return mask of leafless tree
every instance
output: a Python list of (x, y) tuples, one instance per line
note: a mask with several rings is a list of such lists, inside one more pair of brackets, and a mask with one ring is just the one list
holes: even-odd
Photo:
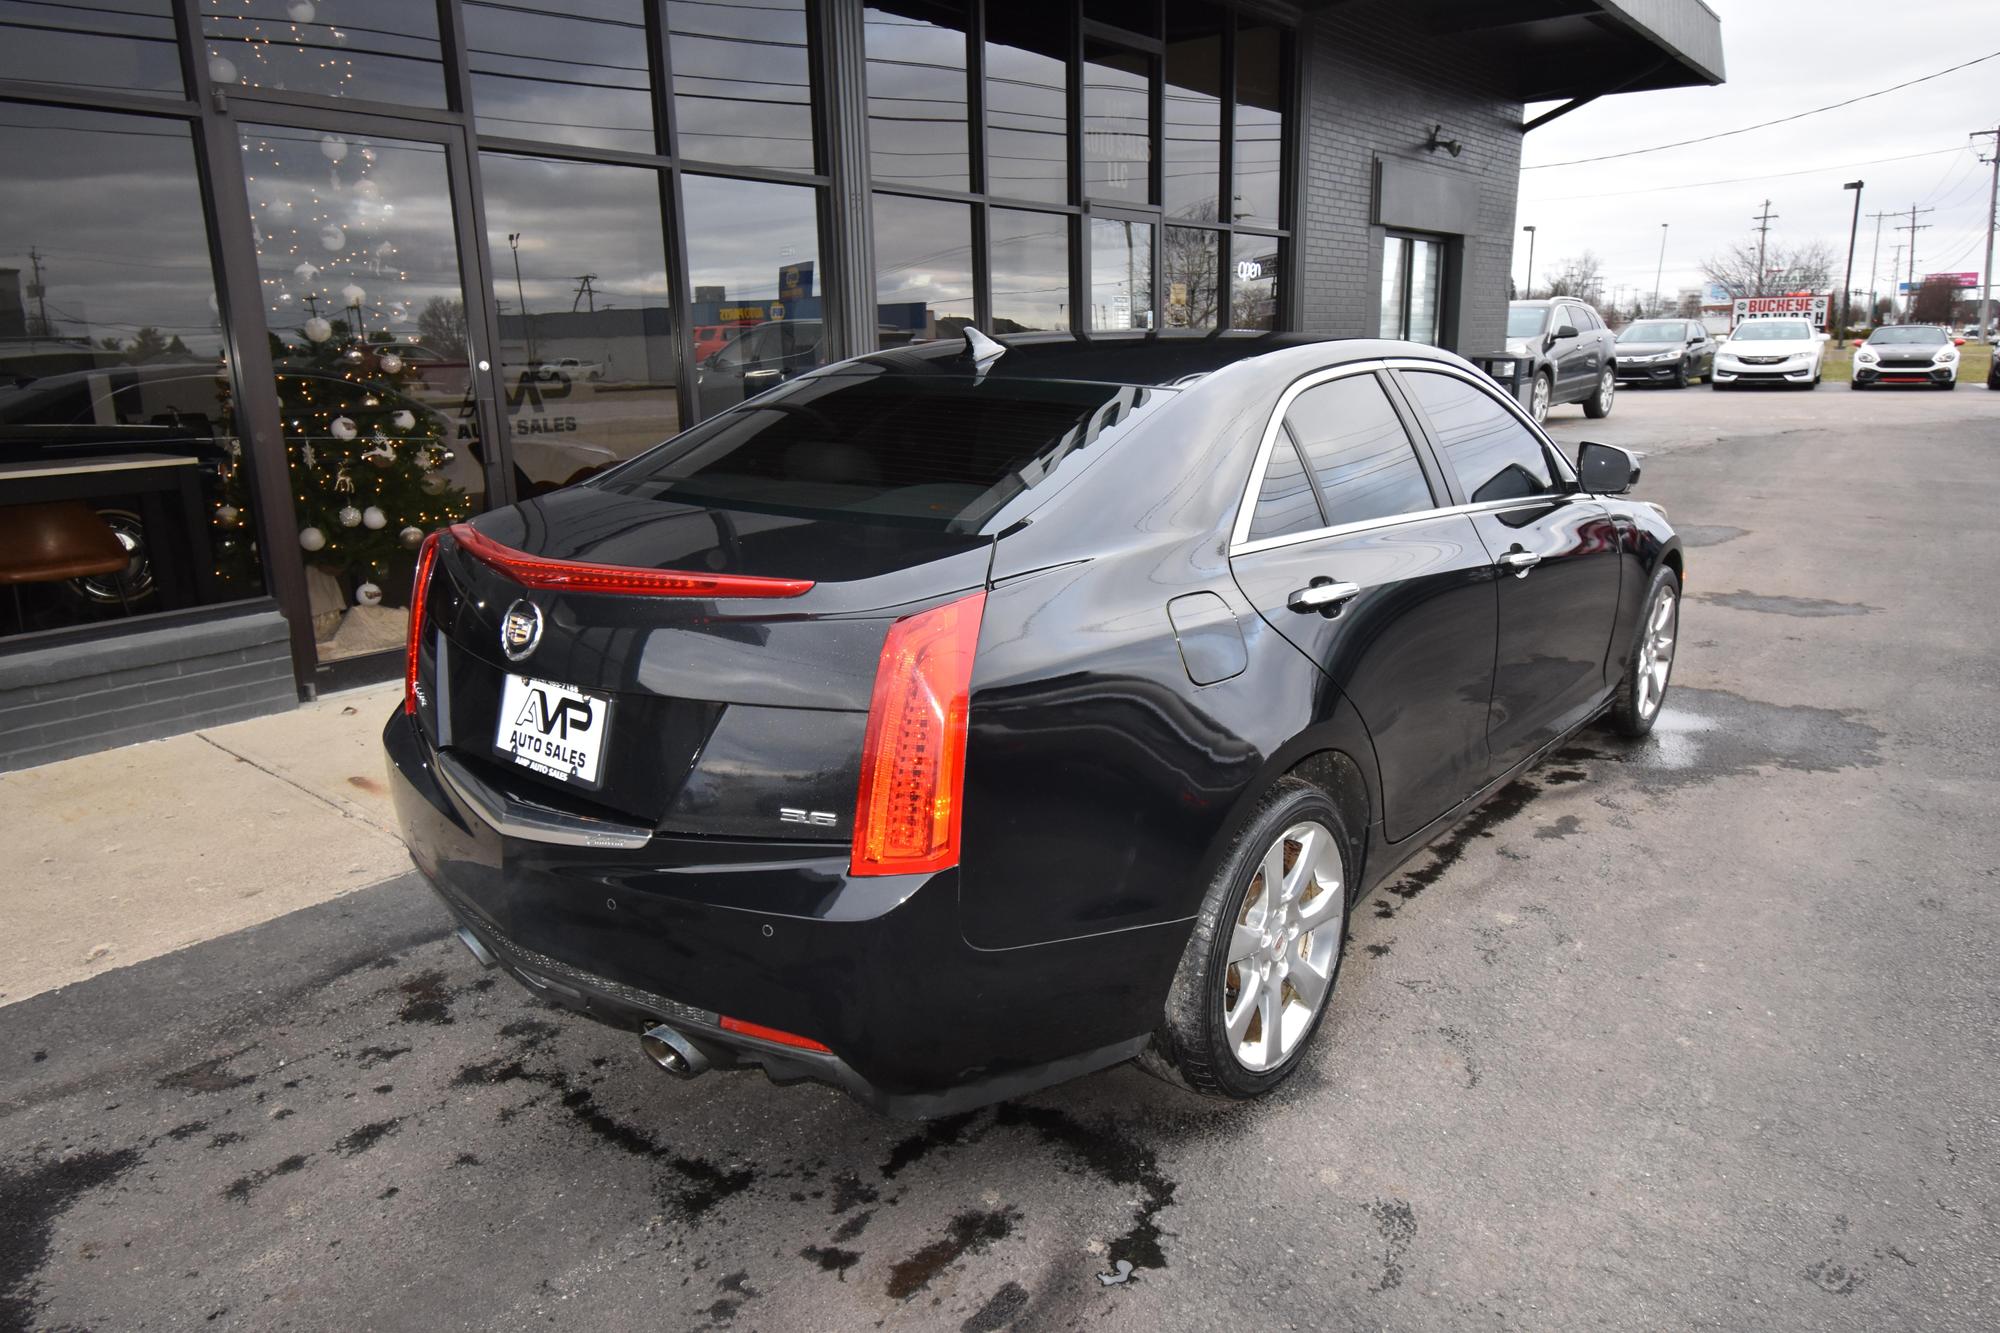
[(1940, 276), (1928, 278), (1919, 286), (1912, 300), (1910, 318), (1912, 322), (1927, 324), (1949, 324), (1958, 293), (1957, 281), (1953, 278)]
[[(1166, 230), (1163, 257), (1163, 276), (1169, 287), (1165, 322), (1169, 328), (1214, 328), (1219, 310), (1219, 258), (1216, 232), (1169, 226)], [(1178, 302), (1173, 299), (1177, 294), (1185, 299)]]
[(1594, 251), (1585, 250), (1579, 255), (1560, 261), (1551, 280), (1547, 284), (1547, 295), (1551, 297), (1565, 296), (1577, 298), (1600, 308), (1604, 302), (1602, 263)]
[(417, 325), (422, 342), (447, 357), (462, 357), (466, 355), (467, 341), (467, 322), (464, 302), (444, 297), (432, 297), (418, 313)]
[(1827, 290), (1836, 267), (1837, 256), (1833, 247), (1823, 240), (1814, 239), (1793, 244), (1773, 243), (1766, 248), (1760, 269), (1758, 247), (1754, 241), (1739, 241), (1707, 259), (1702, 267), (1707, 280), (1724, 288), (1732, 299), (1795, 292), (1819, 292)]

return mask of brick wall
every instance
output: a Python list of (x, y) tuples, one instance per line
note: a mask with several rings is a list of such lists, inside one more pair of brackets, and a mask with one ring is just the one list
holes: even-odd
[(284, 618), (272, 610), (213, 621), (143, 630), (120, 637), (0, 655), (0, 772), (23, 768), (136, 741), (152, 739), (291, 708), (298, 705)]
[[(1306, 171), (1301, 184), (1303, 331), (1340, 336), (1375, 336), (1378, 332), (1383, 228), (1373, 224), (1376, 158), (1401, 158), (1430, 170), (1464, 174), (1477, 181), (1479, 230), (1454, 246), (1454, 270), (1447, 278), (1444, 345), (1465, 353), (1502, 347), (1515, 224), (1523, 108), (1496, 90), (1501, 82), (1479, 58), (1474, 42), (1428, 32), (1402, 14), (1397, 0), (1358, 0), (1307, 18), (1300, 31), (1305, 65)], [(1445, 137), (1464, 144), (1460, 158), (1423, 148), (1431, 126), (1440, 123)]]

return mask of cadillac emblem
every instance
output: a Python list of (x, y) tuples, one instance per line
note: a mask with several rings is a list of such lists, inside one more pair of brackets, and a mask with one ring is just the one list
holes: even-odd
[(543, 629), (543, 618), (540, 610), (534, 603), (520, 598), (509, 607), (502, 619), (500, 629), (501, 647), (510, 661), (520, 661), (528, 657), (538, 645)]

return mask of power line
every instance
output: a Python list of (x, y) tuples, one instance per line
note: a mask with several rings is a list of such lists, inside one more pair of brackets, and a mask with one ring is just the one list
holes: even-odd
[(1536, 197), (1539, 203), (1561, 202), (1620, 197), (1798, 176), (1845, 171), (1858, 167), (1892, 163), (1966, 151), (1962, 144), (1951, 147), (1883, 158), (1829, 165), (1781, 173), (1760, 173), (1754, 176), (1720, 179), (1572, 196)]
[(1792, 122), (1811, 116), (1852, 105), (1933, 80), (2000, 57), (1999, 50), (1937, 72), (1835, 103), (1752, 125), (1651, 147), (1564, 161), (1521, 167), (1523, 171), (1584, 164), (1624, 158), (1707, 142)]

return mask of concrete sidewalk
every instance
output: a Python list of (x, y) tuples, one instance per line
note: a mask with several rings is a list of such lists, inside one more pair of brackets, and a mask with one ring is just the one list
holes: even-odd
[(411, 868), (394, 826), (378, 735), (402, 693), (400, 682), (335, 694), (293, 711), (0, 775), (0, 822), (9, 872), (0, 879), (0, 1004), (6, 1004), (264, 921), (380, 882)]

